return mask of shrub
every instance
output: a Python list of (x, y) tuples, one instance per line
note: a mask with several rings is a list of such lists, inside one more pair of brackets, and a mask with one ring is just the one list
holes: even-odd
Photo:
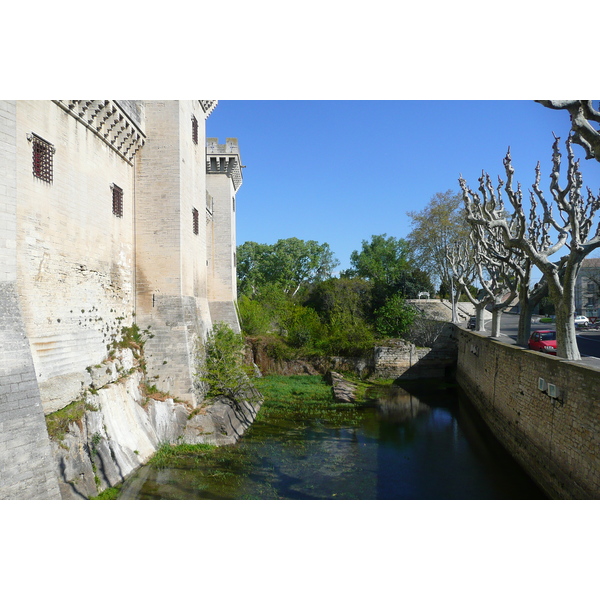
[(365, 320), (352, 315), (343, 311), (335, 311), (331, 316), (326, 336), (322, 339), (318, 346), (323, 353), (328, 355), (343, 356), (365, 356), (372, 352), (375, 342), (375, 337), (371, 327)]
[(266, 308), (264, 304), (259, 301), (251, 299), (246, 296), (241, 296), (238, 301), (238, 306), (241, 325), (243, 330), (246, 335), (260, 335), (265, 334), (269, 331), (271, 323), (271, 312)]
[(205, 347), (205, 357), (204, 364), (199, 366), (199, 371), (196, 375), (198, 379), (208, 385), (207, 398), (214, 398), (218, 396), (224, 396), (232, 400), (237, 400), (246, 395), (251, 389), (249, 378), (243, 367), (243, 361), (244, 341), (242, 336), (235, 333), (226, 323), (215, 323), (212, 330), (208, 335)]
[(281, 326), (287, 342), (291, 347), (298, 348), (310, 349), (321, 336), (323, 328), (320, 320), (316, 312), (311, 308), (290, 303), (282, 313), (281, 320)]
[(375, 311), (375, 325), (378, 333), (383, 336), (388, 337), (401, 337), (408, 331), (416, 316), (416, 310), (406, 302), (400, 294), (396, 294), (388, 299), (384, 305)]

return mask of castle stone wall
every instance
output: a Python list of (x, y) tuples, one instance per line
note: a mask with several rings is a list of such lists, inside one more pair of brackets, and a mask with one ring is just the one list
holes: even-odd
[(31, 352), (20, 307), (16, 282), (17, 276), (16, 244), (17, 234), (17, 163), (16, 156), (17, 134), (17, 102), (0, 101), (0, 349), (0, 499), (59, 499), (58, 483), (53, 467), (48, 436)]
[[(87, 366), (101, 362), (107, 352), (107, 347), (123, 326), (131, 323), (134, 309), (133, 298), (133, 219), (134, 193), (133, 168), (98, 136), (55, 103), (44, 101), (19, 101), (17, 106), (16, 148), (17, 166), (17, 223), (18, 291), (27, 333), (32, 347), (33, 359), (44, 405), (60, 408), (72, 400), (71, 392), (84, 384), (81, 375)], [(54, 146), (52, 182), (43, 181), (32, 174), (32, 133)], [(114, 216), (112, 187), (114, 183), (123, 190), (123, 217)]]
[[(0, 362), (0, 478), (0, 491), (7, 497), (56, 497), (56, 483), (47, 469), (48, 438), (43, 417), (78, 399), (90, 385), (90, 370), (103, 363), (123, 328), (136, 322), (146, 339), (148, 381), (192, 407), (204, 396), (195, 382), (196, 353), (212, 324), (211, 313), (235, 326), (235, 225), (231, 186), (240, 187), (241, 174), (236, 144), (235, 174), (218, 175), (225, 180), (227, 214), (224, 220), (208, 220), (205, 121), (216, 101), (107, 101), (57, 100), (53, 101), (0, 101), (0, 340), (3, 353)], [(229, 257), (225, 272), (208, 276), (209, 252)], [(40, 163), (51, 168), (41, 175), (36, 147), (46, 148), (49, 153)], [(113, 190), (122, 191), (122, 211), (114, 206)], [(224, 281), (227, 289), (210, 292), (210, 287)], [(225, 268), (225, 263), (214, 261), (214, 270)], [(234, 151), (229, 138), (224, 151)]]

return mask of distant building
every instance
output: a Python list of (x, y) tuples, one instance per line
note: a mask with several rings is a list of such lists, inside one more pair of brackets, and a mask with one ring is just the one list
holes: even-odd
[(589, 317), (600, 317), (600, 258), (583, 259), (575, 285), (575, 305), (577, 314)]

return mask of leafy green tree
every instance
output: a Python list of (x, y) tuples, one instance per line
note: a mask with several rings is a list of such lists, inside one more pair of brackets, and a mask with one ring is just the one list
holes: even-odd
[(329, 322), (326, 326), (326, 334), (318, 345), (322, 351), (329, 355), (340, 356), (357, 356), (366, 355), (372, 352), (376, 340), (372, 326), (363, 319), (344, 311), (340, 309), (336, 309), (331, 313)]
[(407, 303), (401, 294), (396, 294), (388, 299), (384, 305), (375, 311), (376, 325), (377, 332), (382, 336), (391, 337), (400, 337), (409, 331), (417, 314), (416, 309)]
[(447, 249), (459, 240), (468, 237), (470, 228), (466, 220), (462, 196), (450, 190), (436, 193), (422, 211), (414, 211), (406, 213), (412, 220), (412, 229), (407, 238), (413, 252), (415, 260), (421, 270), (426, 271), (437, 285), (448, 284), (450, 280), (446, 255)]
[(205, 346), (205, 357), (204, 364), (200, 366), (197, 375), (198, 379), (208, 385), (207, 398), (213, 398), (223, 396), (235, 401), (245, 399), (251, 388), (250, 380), (243, 366), (244, 340), (242, 335), (236, 333), (225, 323), (217, 322), (213, 327), (207, 338)]
[(371, 324), (372, 318), (372, 297), (373, 283), (361, 278), (333, 278), (313, 285), (304, 303), (309, 307), (313, 308), (320, 318), (323, 324), (321, 339), (315, 346), (328, 355), (350, 356), (361, 355), (371, 351), (375, 343), (374, 331)]
[(361, 251), (352, 251), (350, 259), (353, 268), (345, 272), (346, 276), (356, 275), (385, 286), (391, 286), (396, 282), (400, 274), (409, 267), (411, 256), (410, 246), (406, 240), (384, 235), (373, 235), (370, 242), (363, 239)]
[(270, 246), (251, 241), (249, 241), (237, 247), (236, 256), (237, 264), (238, 294), (252, 297), (264, 283), (264, 270), (262, 266), (270, 251)]
[(312, 308), (296, 304), (289, 302), (281, 316), (280, 324), (282, 328), (281, 332), (289, 345), (295, 348), (302, 348), (309, 350), (313, 348), (321, 337), (322, 339), (323, 327), (318, 315)]
[(314, 309), (325, 323), (331, 323), (333, 314), (348, 313), (350, 321), (368, 320), (372, 313), (372, 295), (373, 283), (361, 278), (332, 278), (312, 286), (306, 297), (305, 304)]
[(294, 238), (280, 239), (273, 247), (268, 266), (268, 270), (272, 277), (280, 283), (286, 292), (291, 292), (293, 297), (302, 285), (325, 279), (331, 277), (333, 270), (339, 263), (335, 258), (327, 243), (319, 244), (314, 240), (305, 241)]
[(313, 240), (306, 241), (295, 238), (279, 239), (274, 245), (258, 244), (254, 242), (246, 242), (237, 248), (239, 288), (240, 292), (252, 296), (263, 286), (267, 284), (275, 284), (279, 286), (288, 294), (295, 296), (302, 286), (331, 277), (333, 271), (339, 263), (335, 258), (327, 243), (320, 244)]
[(398, 239), (385, 235), (373, 235), (370, 242), (363, 240), (361, 252), (355, 251), (351, 254), (351, 261), (353, 268), (345, 272), (344, 276), (354, 275), (365, 278), (372, 283), (371, 300), (371, 312), (375, 311), (383, 307), (390, 298), (398, 294), (406, 298), (417, 298), (420, 292), (426, 292), (433, 295), (433, 287), (427, 273), (416, 267), (414, 263), (412, 251), (408, 242), (403, 239)]
[(401, 272), (394, 283), (389, 288), (389, 292), (395, 294), (399, 293), (405, 298), (418, 298), (419, 293), (426, 292), (433, 296), (434, 290), (429, 275), (424, 271), (417, 268), (412, 268)]

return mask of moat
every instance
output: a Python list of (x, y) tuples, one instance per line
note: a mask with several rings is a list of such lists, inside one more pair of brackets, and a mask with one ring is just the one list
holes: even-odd
[[(375, 399), (360, 405), (336, 405), (324, 398), (304, 399), (299, 410), (298, 403), (266, 402), (259, 414), (263, 413), (236, 446), (206, 447), (199, 452), (181, 454), (167, 466), (150, 464), (143, 467), (123, 485), (119, 499), (413, 499), (502, 499), (542, 499), (547, 498), (489, 432), (458, 387), (420, 383), (409, 388), (375, 388), (369, 392)], [(312, 378), (300, 377), (297, 385), (309, 384)], [(292, 397), (303, 394), (301, 390), (292, 393)]]

